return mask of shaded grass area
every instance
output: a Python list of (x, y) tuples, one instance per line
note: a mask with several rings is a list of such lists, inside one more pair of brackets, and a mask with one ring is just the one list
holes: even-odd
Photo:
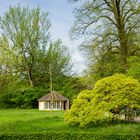
[(0, 110), (0, 134), (6, 134), (4, 133), (13, 134), (23, 134), (40, 133), (51, 132), (49, 133), (58, 132), (62, 132), (75, 133), (73, 132), (80, 133), (86, 133), (104, 135), (123, 135), (132, 133), (130, 134), (134, 135), (140, 135), (140, 124), (138, 123), (126, 123), (122, 122), (111, 124), (112, 123), (96, 125), (92, 125), (89, 127), (84, 128), (74, 127), (67, 125), (64, 121), (64, 112), (62, 111), (42, 111), (30, 109), (31, 110), (21, 110), (11, 109), (9, 110)]

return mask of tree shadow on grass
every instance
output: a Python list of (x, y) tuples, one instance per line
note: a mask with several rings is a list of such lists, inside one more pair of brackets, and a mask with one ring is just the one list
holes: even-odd
[[(114, 120), (113, 122), (111, 121), (107, 121), (101, 122), (91, 123), (87, 125), (84, 127), (83, 128), (83, 129), (87, 129), (88, 128), (89, 129), (95, 127), (97, 128), (106, 127), (120, 125), (140, 125), (140, 123), (138, 122), (129, 121), (121, 120)], [(79, 125), (75, 126), (75, 127), (79, 127), (77, 126)]]

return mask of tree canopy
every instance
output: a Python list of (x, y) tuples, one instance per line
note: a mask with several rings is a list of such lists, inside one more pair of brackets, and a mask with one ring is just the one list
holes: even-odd
[(21, 9), (20, 5), (16, 7), (10, 7), (9, 11), (5, 12), (4, 16), (2, 17), (1, 18), (1, 33), (2, 37), (7, 39), (9, 47), (9, 48), (13, 54), (16, 60), (17, 66), (16, 70), (25, 72), (28, 76), (27, 75), (30, 85), (32, 86), (34, 85), (33, 81), (32, 72), (35, 64), (37, 60), (36, 59), (37, 53), (39, 49), (45, 49), (47, 46), (48, 39), (49, 35), (49, 31), (48, 30), (50, 26), (50, 23), (48, 19), (48, 13), (41, 13), (40, 8), (38, 8), (30, 10), (30, 9), (25, 7)]
[[(88, 59), (89, 67), (83, 76), (74, 76), (71, 72), (72, 65), (71, 56), (66, 46), (64, 46), (62, 41), (58, 39), (57, 41), (52, 40), (50, 30), (51, 25), (48, 16), (48, 12), (43, 12), (39, 7), (35, 8), (23, 7), (19, 4), (17, 6), (11, 7), (0, 17), (0, 92), (0, 98), (2, 106), (12, 106), (12, 103), (19, 107), (34, 107), (38, 98), (50, 91), (55, 90), (66, 96), (71, 100), (73, 100), (81, 90), (94, 88), (90, 91), (87, 90), (82, 92), (75, 101), (73, 107), (79, 99), (86, 104), (90, 104), (95, 95), (98, 94), (96, 88), (98, 81), (95, 85), (96, 81), (115, 74), (116, 73), (122, 73), (140, 80), (140, 38), (139, 40), (140, 32), (140, 2), (136, 0), (70, 0), (79, 3), (74, 11), (75, 17), (75, 23), (71, 30), (71, 35), (76, 39), (84, 35), (85, 42), (81, 46), (82, 50), (88, 54)], [(100, 93), (103, 92), (103, 101), (108, 105), (106, 101), (104, 101), (104, 97), (109, 99), (103, 91), (109, 86), (102, 83), (101, 87), (105, 86)], [(132, 80), (136, 84), (131, 78), (127, 78), (124, 76), (117, 76), (121, 79), (125, 79), (126, 84)], [(111, 83), (111, 90), (113, 91), (119, 87), (117, 83), (115, 88)], [(85, 109), (83, 105), (77, 103), (78, 107), (82, 107), (83, 114)], [(128, 108), (128, 103), (125, 107), (122, 103), (118, 108)], [(124, 85), (123, 80), (117, 81), (126, 87), (129, 85)], [(26, 101), (24, 105), (20, 104), (22, 100)], [(109, 110), (117, 109), (108, 106)], [(121, 93), (117, 94), (121, 99)], [(111, 117), (112, 113), (107, 111)], [(115, 81), (107, 79), (113, 83)], [(104, 113), (101, 109), (101, 114), (105, 114)], [(89, 98), (85, 100), (89, 94)], [(99, 109), (100, 105), (95, 109)], [(133, 93), (136, 93), (135, 89)], [(112, 96), (112, 93), (108, 94)], [(115, 95), (117, 100), (118, 97)], [(89, 106), (87, 109), (90, 110)]]
[[(19, 4), (18, 6), (10, 7), (0, 18), (0, 90), (0, 108), (11, 107), (20, 107), (25, 108), (30, 107), (37, 107), (37, 99), (46, 94), (50, 91), (51, 85), (53, 90), (55, 90), (63, 94), (71, 99), (78, 93), (80, 89), (78, 84), (83, 85), (76, 78), (72, 76), (71, 70), (72, 66), (71, 56), (67, 47), (63, 45), (63, 42), (59, 39), (55, 41), (51, 39), (50, 34), (50, 21), (48, 18), (48, 12), (43, 12), (39, 7), (35, 8), (23, 7)], [(24, 102), (20, 101), (24, 99)]]
[(88, 52), (88, 56), (90, 56), (90, 69), (91, 75), (95, 80), (95, 81), (104, 77), (112, 75), (116, 73), (127, 73), (128, 69), (132, 66), (129, 62), (129, 57), (134, 56), (140, 56), (136, 54), (139, 52), (139, 39), (140, 31), (139, 33), (140, 25), (140, 2), (137, 0), (81, 0), (72, 0), (79, 2), (78, 7), (74, 11), (75, 19), (75, 23), (71, 30), (71, 36), (74, 38), (85, 36), (85, 41), (82, 46), (84, 52)]
[(82, 91), (78, 96), (73, 102), (73, 104), (70, 110), (66, 112), (65, 117), (65, 121), (70, 124), (73, 125), (79, 124), (82, 127), (89, 124), (94, 123), (100, 122), (107, 121), (114, 119), (118, 116), (115, 115), (121, 114), (126, 115), (126, 118), (129, 119), (134, 116), (134, 111), (136, 111), (140, 109), (140, 83), (136, 80), (132, 78), (125, 76), (121, 74), (117, 74), (112, 76), (104, 78), (96, 82), (95, 86), (94, 87), (91, 91), (89, 90)]

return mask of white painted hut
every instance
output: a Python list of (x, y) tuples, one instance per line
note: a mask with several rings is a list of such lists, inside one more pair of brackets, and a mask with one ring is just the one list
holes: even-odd
[(54, 91), (53, 92), (48, 94), (44, 96), (39, 99), (38, 98), (39, 110), (68, 110), (69, 108), (69, 99), (68, 99), (60, 94)]

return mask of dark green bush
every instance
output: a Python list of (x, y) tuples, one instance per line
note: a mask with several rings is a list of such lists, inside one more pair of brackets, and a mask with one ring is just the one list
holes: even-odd
[(102, 135), (98, 134), (86, 133), (72, 132), (74, 133), (68, 132), (48, 132), (46, 133), (47, 132), (43, 133), (27, 134), (1, 134), (0, 136), (0, 140), (138, 140), (140, 139), (140, 135), (137, 135), (139, 136), (129, 134), (123, 135), (110, 135), (106, 134)]
[(23, 87), (21, 87), (14, 89), (15, 88), (9, 89), (4, 91), (4, 93), (0, 94), (0, 109), (9, 108), (36, 108), (38, 107), (38, 103), (37, 100), (41, 97), (47, 93), (47, 91), (40, 88)]

